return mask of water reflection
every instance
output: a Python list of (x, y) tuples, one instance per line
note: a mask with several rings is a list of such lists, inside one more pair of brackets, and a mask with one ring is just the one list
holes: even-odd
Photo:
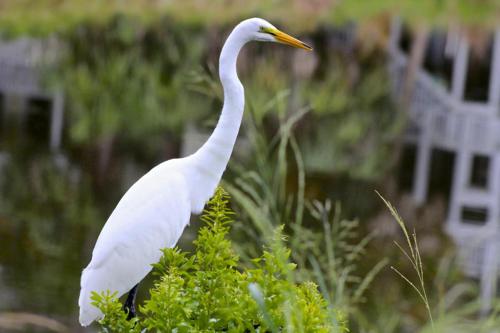
[(78, 169), (67, 164), (59, 165), (51, 154), (43, 154), (29, 160), (10, 155), (10, 162), (5, 165), (2, 171), (0, 194), (0, 232), (1, 248), (0, 255), (1, 271), (0, 312), (14, 311), (43, 314), (66, 323), (69, 327), (73, 327), (76, 318), (80, 271), (89, 255), (89, 245), (97, 233), (97, 225), (102, 219), (98, 209), (91, 195), (90, 187), (85, 184), (84, 177), (79, 177)]
[[(10, 162), (3, 168), (0, 180), (0, 325), (2, 322), (1, 315), (9, 312), (37, 314), (47, 318), (52, 318), (65, 325), (72, 332), (94, 332), (95, 328), (81, 328), (78, 323), (78, 300), (81, 269), (88, 264), (98, 233), (123, 191), (120, 186), (115, 186), (115, 190), (108, 190), (109, 193), (95, 192), (90, 183), (90, 179), (79, 167), (63, 162), (52, 154), (48, 153), (26, 159), (19, 156), (10, 155)], [(140, 285), (139, 302), (146, 296), (151, 280)], [(20, 331), (35, 332), (54, 332), (50, 330), (38, 327)], [(195, 228), (190, 228), (184, 239), (190, 239), (195, 232)]]

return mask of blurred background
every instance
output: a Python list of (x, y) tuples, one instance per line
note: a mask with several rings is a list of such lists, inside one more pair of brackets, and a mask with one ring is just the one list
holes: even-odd
[[(436, 332), (491, 332), (500, 327), (498, 278), (500, 259), (500, 6), (499, 0), (360, 1), (306, 0), (279, 1), (165, 0), (109, 1), (7, 0), (0, 1), (0, 332), (96, 332), (98, 327), (83, 329), (77, 323), (80, 274), (89, 261), (99, 231), (123, 193), (143, 174), (163, 160), (191, 154), (204, 142), (217, 122), (223, 98), (217, 75), (218, 56), (227, 35), (240, 20), (257, 15), (314, 46), (313, 54), (272, 44), (252, 43), (239, 56), (239, 74), (245, 88), (246, 110), (238, 142), (222, 184), (230, 192), (237, 219), (230, 234), (244, 263), (260, 252), (270, 226), (284, 225), (293, 259), (298, 265), (297, 278), (314, 280), (331, 305), (347, 312), (351, 332), (432, 332), (425, 302), (391, 267), (395, 267), (412, 281), (424, 282)], [(411, 231), (415, 229), (422, 259), (423, 278), (393, 242), (406, 243), (400, 228), (375, 190), (394, 205)], [(179, 244), (189, 250), (200, 221), (195, 216)], [(147, 297), (147, 282), (141, 289), (140, 298)]]

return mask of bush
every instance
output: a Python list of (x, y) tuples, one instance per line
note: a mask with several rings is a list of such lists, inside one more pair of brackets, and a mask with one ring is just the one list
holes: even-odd
[(177, 248), (163, 250), (164, 254), (160, 262), (154, 265), (154, 273), (159, 278), (150, 292), (151, 296), (140, 309), (141, 316), (128, 321), (120, 303), (114, 295), (109, 293), (93, 294), (94, 305), (100, 308), (106, 316), (100, 322), (105, 332), (142, 332), (143, 330), (157, 332), (279, 332), (348, 332), (346, 321), (341, 312), (329, 307), (313, 282), (298, 283), (293, 282), (295, 265), (289, 261), (290, 252), (283, 244), (282, 228), (277, 228), (265, 248), (261, 257), (254, 259), (252, 268), (241, 267), (238, 257), (233, 250), (231, 242), (226, 237), (231, 223), (233, 213), (228, 207), (228, 195), (220, 188), (209, 203), (202, 217), (205, 225), (200, 229), (193, 254), (183, 252)]

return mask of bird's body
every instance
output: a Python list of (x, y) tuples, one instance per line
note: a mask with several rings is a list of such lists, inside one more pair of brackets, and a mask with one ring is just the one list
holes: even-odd
[(241, 48), (250, 40), (276, 41), (307, 49), (311, 49), (306, 45), (281, 32), (264, 20), (255, 18), (241, 22), (232, 32), (225, 43), (220, 56), (219, 73), (224, 90), (224, 104), (218, 124), (207, 142), (194, 154), (184, 158), (169, 160), (158, 165), (137, 181), (124, 195), (105, 224), (99, 236), (93, 251), (91, 261), (82, 273), (79, 303), (80, 309), (80, 323), (85, 326), (102, 316), (101, 311), (92, 305), (90, 298), (92, 292), (115, 292), (121, 296), (138, 284), (149, 273), (152, 264), (157, 262), (161, 256), (161, 249), (175, 246), (190, 218), (191, 213), (199, 214), (208, 200), (213, 194), (227, 165), (233, 149), (242, 119), (244, 107), (244, 96), (243, 87), (237, 76), (236, 67), (237, 56)]
[(184, 176), (176, 170), (181, 166), (176, 159), (161, 164), (153, 169), (134, 184), (122, 198), (104, 226), (96, 243), (92, 256), (92, 260), (82, 274), (80, 300), (80, 321), (82, 325), (87, 325), (102, 315), (98, 309), (90, 304), (91, 291), (102, 291), (111, 290), (121, 296), (127, 292), (147, 275), (151, 268), (151, 265), (159, 260), (161, 253), (158, 249), (174, 246), (188, 223), (191, 212), (190, 208), (189, 195)]

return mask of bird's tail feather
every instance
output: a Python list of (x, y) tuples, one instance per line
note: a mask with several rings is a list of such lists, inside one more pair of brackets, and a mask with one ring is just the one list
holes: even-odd
[(82, 272), (81, 286), (81, 290), (79, 300), (79, 309), (80, 307), (79, 321), (82, 326), (88, 326), (94, 321), (103, 317), (103, 314), (98, 308), (91, 304), (92, 303), (91, 298), (91, 291), (94, 289), (90, 289), (87, 280), (88, 271), (87, 269)]

